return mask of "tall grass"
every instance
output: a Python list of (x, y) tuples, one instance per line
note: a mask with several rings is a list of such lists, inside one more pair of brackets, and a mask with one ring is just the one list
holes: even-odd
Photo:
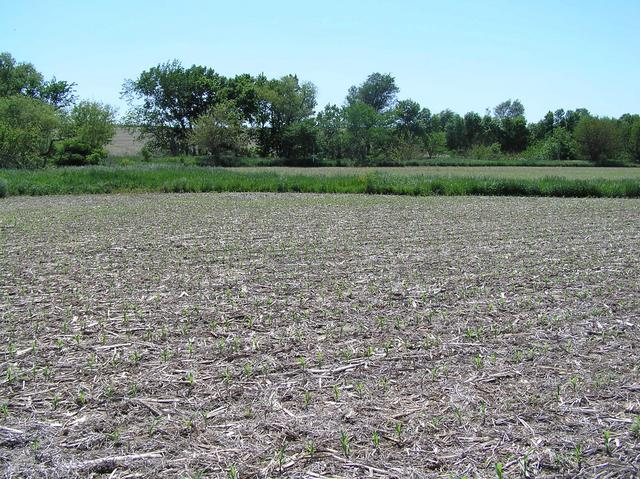
[(601, 179), (580, 180), (552, 177), (533, 179), (517, 179), (468, 176), (452, 177), (436, 177), (424, 175), (395, 175), (377, 171), (365, 174), (331, 175), (279, 174), (275, 172), (243, 172), (224, 169), (187, 166), (136, 165), (131, 167), (91, 167), (36, 170), (0, 170), (0, 179), (6, 180), (8, 195), (46, 195), (102, 193), (139, 192), (287, 192), (388, 194), (425, 196), (432, 195), (489, 195), (577, 197), (617, 197), (640, 198), (640, 180), (628, 179), (619, 180)]

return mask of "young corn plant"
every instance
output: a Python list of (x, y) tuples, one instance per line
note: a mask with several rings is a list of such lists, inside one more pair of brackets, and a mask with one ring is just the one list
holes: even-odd
[(348, 458), (350, 454), (350, 438), (346, 432), (342, 431), (340, 435), (340, 444), (342, 451), (346, 458)]
[(239, 479), (240, 477), (239, 472), (237, 467), (234, 463), (233, 465), (231, 465), (227, 473), (227, 478), (230, 479)]
[(305, 447), (305, 451), (310, 457), (314, 457), (317, 451), (317, 447), (314, 441), (310, 441), (306, 443)]
[(286, 458), (286, 452), (288, 445), (287, 441), (285, 439), (282, 444), (278, 450), (277, 455), (278, 468), (282, 473), (282, 469)]
[(608, 430), (604, 430), (603, 433), (604, 444), (607, 455), (611, 455), (612, 451), (612, 445), (611, 432)]
[(372, 443), (375, 449), (379, 449), (380, 444), (380, 440), (381, 438), (379, 433), (377, 432), (379, 431), (374, 431), (372, 437)]
[(309, 391), (305, 391), (303, 395), (303, 404), (306, 409), (309, 405), (311, 401), (311, 394)]

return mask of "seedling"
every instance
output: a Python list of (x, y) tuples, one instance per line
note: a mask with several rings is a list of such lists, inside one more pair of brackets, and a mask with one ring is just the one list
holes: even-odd
[(340, 444), (343, 454), (348, 458), (350, 454), (350, 437), (345, 433), (347, 432), (342, 431), (340, 437)]
[(603, 432), (604, 443), (606, 452), (610, 456), (612, 452), (611, 437), (611, 433), (608, 429)]
[(338, 385), (337, 384), (333, 386), (333, 392), (335, 401), (338, 402), (340, 397), (340, 389)]
[(298, 364), (299, 364), (301, 369), (304, 370), (306, 369), (306, 360), (304, 357), (300, 357), (299, 359), (298, 357)]
[(394, 427), (396, 438), (397, 436), (398, 441), (401, 441), (402, 438), (403, 424), (402, 422), (397, 422)]
[(504, 479), (503, 466), (503, 464), (501, 463), (496, 463), (495, 466), (496, 475), (497, 479)]
[(372, 442), (375, 449), (378, 449), (380, 444), (380, 434), (377, 432), (379, 431), (374, 431), (372, 437)]
[(305, 448), (306, 453), (310, 456), (313, 457), (317, 451), (317, 447), (313, 441), (310, 441), (306, 443)]
[(282, 468), (284, 464), (284, 462), (286, 458), (286, 451), (288, 444), (286, 440), (282, 443), (282, 444), (278, 450), (277, 456), (278, 466), (280, 471), (282, 471)]
[(76, 403), (80, 406), (81, 406), (85, 405), (87, 401), (86, 392), (82, 390), (81, 389), (78, 393), (76, 400)]
[(582, 448), (581, 444), (576, 444), (575, 448), (574, 449), (574, 455), (576, 462), (579, 468), (581, 466), (582, 458)]
[(480, 370), (483, 366), (483, 360), (480, 354), (479, 354), (475, 356), (474, 360), (474, 364), (477, 370)]
[(309, 391), (305, 391), (303, 397), (303, 403), (305, 408), (309, 406), (311, 399), (311, 394)]
[(134, 365), (137, 365), (140, 361), (142, 357), (140, 353), (137, 350), (133, 352), (130, 357), (131, 361)]
[(228, 471), (227, 475), (228, 479), (239, 479), (239, 472), (237, 467), (234, 463), (234, 465), (231, 465)]

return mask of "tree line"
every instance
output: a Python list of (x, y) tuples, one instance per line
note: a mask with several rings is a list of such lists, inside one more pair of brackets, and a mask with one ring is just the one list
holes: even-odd
[(399, 89), (392, 74), (372, 73), (361, 84), (350, 87), (342, 105), (329, 104), (316, 112), (316, 87), (292, 74), (276, 79), (246, 74), (226, 78), (210, 68), (196, 65), (186, 68), (175, 60), (144, 70), (138, 78), (124, 82), (123, 95), (131, 106), (127, 119), (131, 124), (138, 125), (156, 149), (174, 154), (206, 154), (219, 159), (242, 155), (286, 158), (295, 164), (312, 165), (324, 160), (349, 160), (359, 164), (392, 164), (450, 153), (482, 158), (504, 155), (518, 155), (539, 160), (568, 160), (585, 159), (601, 164), (611, 160), (640, 161), (640, 115), (626, 114), (617, 119), (593, 116), (587, 109), (549, 111), (540, 122), (528, 123), (525, 118), (525, 108), (519, 100), (506, 100), (482, 115), (471, 111), (462, 116), (448, 109), (435, 114), (412, 99), (398, 99)]
[[(392, 74), (372, 73), (362, 83), (349, 87), (342, 105), (329, 104), (317, 111), (316, 86), (291, 74), (276, 79), (246, 74), (227, 77), (206, 66), (184, 67), (177, 59), (147, 69), (123, 84), (122, 95), (130, 107), (123, 120), (148, 141), (148, 149), (161, 154), (205, 155), (218, 164), (232, 164), (239, 155), (280, 158), (291, 164), (314, 165), (323, 163), (367, 165), (391, 165), (451, 154), (483, 159), (511, 156), (542, 160), (568, 160), (585, 159), (601, 165), (616, 160), (640, 162), (640, 115), (625, 114), (618, 118), (597, 117), (585, 109), (549, 111), (539, 122), (526, 122), (524, 105), (518, 100), (507, 100), (481, 114), (472, 111), (462, 115), (449, 110), (434, 113), (411, 99), (398, 99), (399, 89)], [(46, 80), (30, 63), (19, 63), (7, 52), (0, 55), (0, 167), (25, 167), (95, 163), (106, 155), (104, 148), (114, 134), (115, 110), (102, 103), (76, 100), (73, 83), (54, 79)]]

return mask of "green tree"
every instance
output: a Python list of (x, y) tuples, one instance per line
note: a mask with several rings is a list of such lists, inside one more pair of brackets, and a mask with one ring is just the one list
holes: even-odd
[(389, 110), (394, 106), (399, 89), (395, 83), (395, 78), (390, 74), (372, 73), (360, 86), (353, 86), (349, 89), (347, 97), (347, 105), (350, 105), (361, 102), (370, 106), (379, 113)]
[(427, 154), (430, 159), (440, 154), (446, 153), (446, 137), (444, 132), (435, 131), (426, 134), (424, 140), (424, 147)]
[(346, 126), (348, 153), (350, 157), (355, 159), (361, 164), (365, 164), (371, 155), (381, 155), (389, 144), (390, 146), (391, 134), (391, 130), (389, 127), (389, 117), (379, 112), (372, 106), (363, 102), (356, 102), (350, 104), (344, 108), (343, 113)]
[(288, 153), (285, 143), (285, 132), (298, 122), (308, 119), (313, 115), (316, 104), (316, 86), (309, 82), (300, 82), (296, 75), (288, 75), (278, 79), (269, 80), (258, 86), (258, 105), (256, 117), (257, 133), (257, 140), (263, 155), (274, 154), (278, 156), (284, 156)]
[(464, 132), (465, 144), (467, 148), (480, 144), (483, 142), (484, 131), (481, 117), (478, 113), (472, 112), (468, 112), (464, 117)]
[(621, 149), (620, 133), (614, 120), (607, 118), (601, 118), (589, 117), (583, 116), (575, 127), (574, 137), (578, 145), (579, 152), (584, 158), (599, 164), (615, 158), (621, 153)]
[(212, 107), (226, 99), (226, 78), (219, 75), (211, 68), (194, 65), (185, 69), (177, 59), (142, 72), (136, 80), (126, 80), (123, 86), (122, 95), (131, 107), (126, 119), (129, 124), (140, 126), (143, 135), (150, 138), (152, 147), (171, 152), (173, 154), (190, 152), (189, 137), (195, 121)]
[(109, 105), (98, 102), (84, 100), (74, 106), (68, 116), (65, 134), (66, 137), (73, 137), (78, 141), (87, 145), (92, 149), (98, 149), (106, 146), (115, 134), (115, 110)]
[(293, 123), (285, 128), (283, 133), (282, 148), (282, 156), (287, 159), (289, 164), (301, 166), (312, 166), (317, 164), (316, 154), (318, 141), (318, 131), (316, 123), (314, 119), (305, 119)]
[(542, 140), (548, 136), (551, 135), (554, 130), (554, 128), (561, 127), (560, 125), (556, 125), (556, 117), (553, 112), (548, 111), (542, 120), (536, 123), (531, 126), (531, 130), (532, 136), (534, 140)]
[(494, 115), (497, 119), (502, 120), (509, 118), (514, 119), (518, 117), (523, 117), (525, 113), (524, 105), (518, 99), (514, 100), (509, 99), (497, 105), (494, 109)]
[(16, 95), (22, 95), (41, 100), (57, 109), (63, 109), (73, 104), (75, 100), (74, 89), (75, 84), (64, 81), (53, 79), (46, 81), (41, 73), (30, 63), (18, 63), (7, 51), (0, 54), (0, 97)]
[(633, 161), (640, 163), (640, 117), (632, 122), (629, 128), (626, 145), (627, 146), (627, 150)]
[(247, 141), (246, 133), (243, 123), (243, 116), (239, 109), (231, 102), (223, 102), (214, 106), (205, 114), (196, 120), (190, 135), (190, 141), (197, 147), (199, 151), (212, 156), (218, 161), (224, 153), (238, 154), (246, 145)]
[(575, 141), (569, 132), (563, 127), (558, 127), (553, 129), (551, 133), (544, 138), (535, 142), (527, 153), (538, 159), (549, 160), (574, 160), (577, 156), (577, 146)]
[(60, 117), (53, 106), (46, 104), (39, 100), (23, 95), (13, 95), (6, 97), (0, 97), (0, 167), (23, 168), (41, 167), (45, 165), (54, 140), (60, 127)]
[(426, 134), (430, 127), (431, 114), (429, 110), (421, 107), (418, 103), (412, 100), (403, 100), (398, 102), (393, 111), (393, 118), (396, 131), (399, 135), (405, 138), (411, 136), (421, 137)]
[(500, 142), (502, 151), (507, 152), (516, 153), (524, 151), (527, 147), (529, 142), (529, 130), (525, 119), (522, 115), (515, 117), (507, 117), (501, 120)]
[(464, 150), (468, 146), (466, 143), (464, 121), (460, 115), (455, 114), (449, 121), (446, 126), (445, 131), (446, 145), (450, 150), (459, 151)]
[(327, 104), (323, 110), (318, 113), (317, 117), (318, 139), (317, 137), (319, 153), (323, 158), (332, 159), (339, 159), (344, 158), (346, 147), (345, 123), (341, 109), (335, 105)]

